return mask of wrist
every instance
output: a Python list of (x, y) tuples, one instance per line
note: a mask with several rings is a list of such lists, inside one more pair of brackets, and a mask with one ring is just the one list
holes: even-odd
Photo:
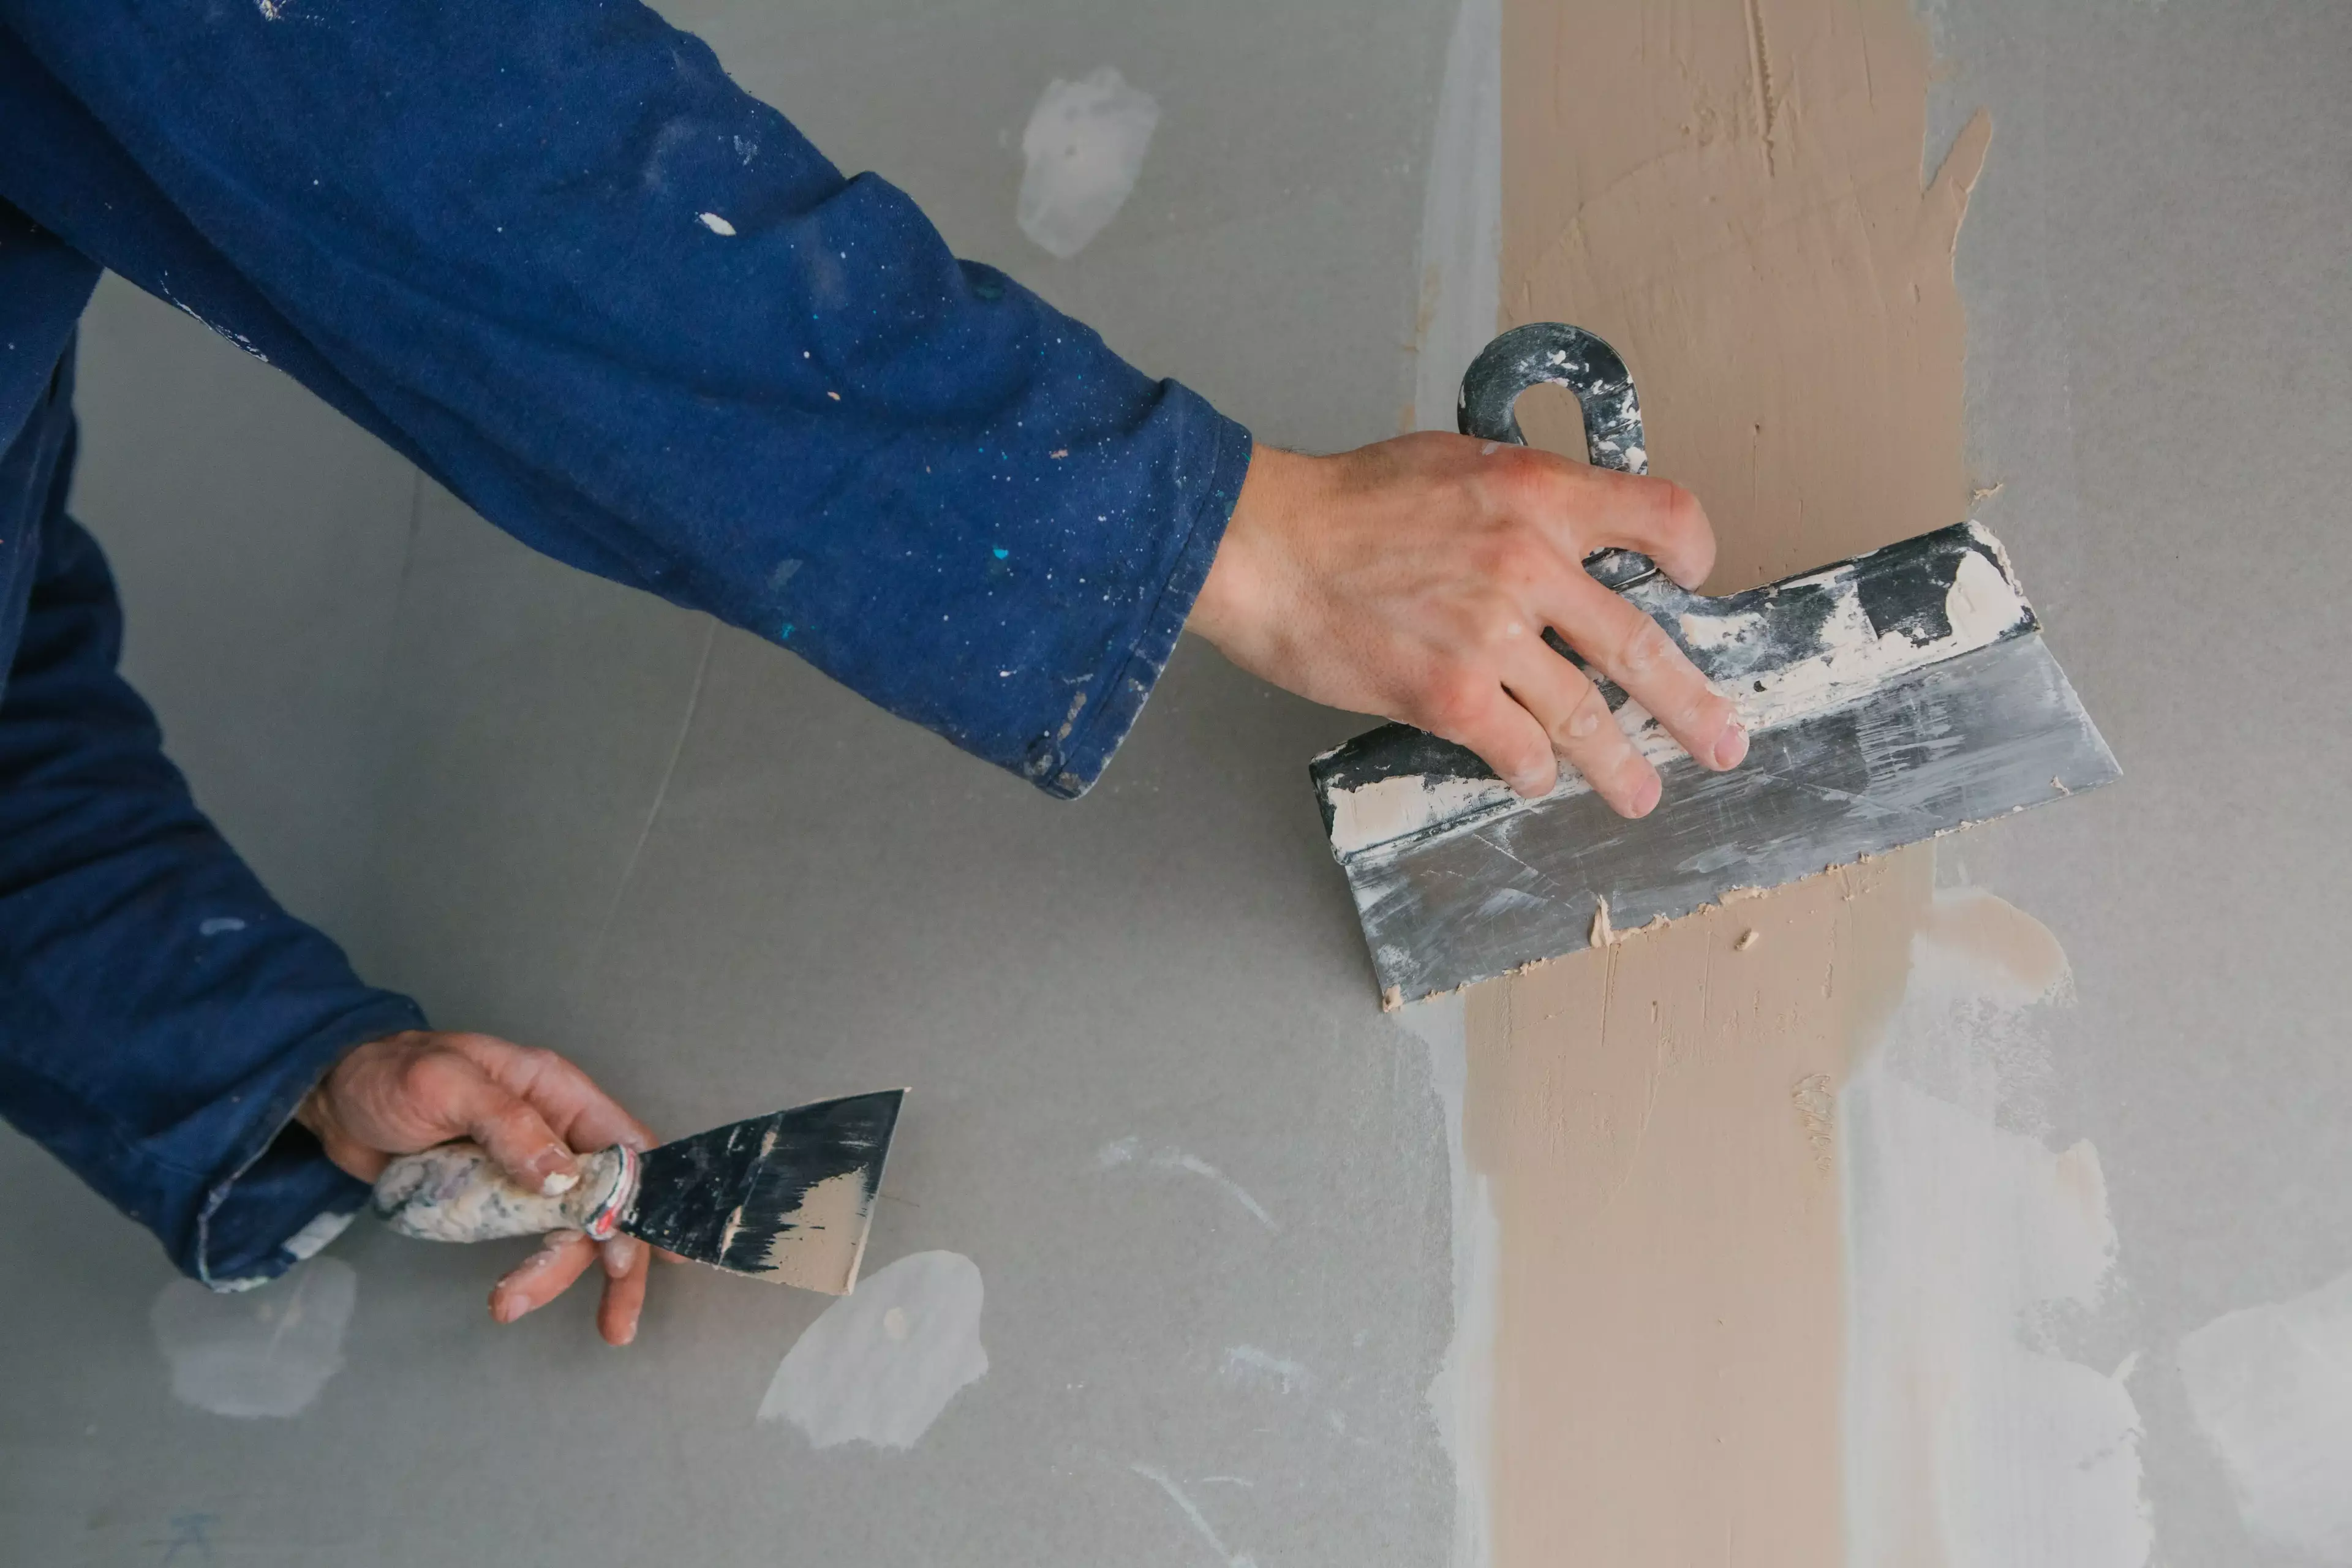
[(1251, 639), (1249, 628), (1265, 624), (1271, 581), (1268, 547), (1298, 504), (1299, 492), (1316, 459), (1262, 443), (1256, 444), (1222, 541), (1188, 619), (1188, 626), (1237, 660)]

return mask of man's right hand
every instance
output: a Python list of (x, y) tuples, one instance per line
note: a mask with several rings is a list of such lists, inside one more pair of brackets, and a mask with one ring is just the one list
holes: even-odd
[[(558, 1193), (579, 1176), (576, 1151), (595, 1151), (618, 1143), (643, 1152), (656, 1144), (652, 1133), (572, 1063), (556, 1054), (480, 1034), (410, 1030), (358, 1046), (343, 1057), (298, 1108), (295, 1119), (317, 1135), (330, 1161), (362, 1181), (373, 1183), (392, 1158), (464, 1136), (477, 1142), (509, 1175), (533, 1190)], [(654, 1248), (624, 1233), (600, 1244), (569, 1228), (548, 1235), (540, 1250), (499, 1280), (489, 1300), (494, 1319), (508, 1324), (551, 1300), (601, 1260), (606, 1279), (597, 1323), (608, 1343), (625, 1346), (635, 1336)]]
[(1640, 817), (1656, 805), (1661, 781), (1613, 721), (1592, 681), (1542, 640), (1547, 626), (1638, 701), (1704, 766), (1727, 770), (1747, 755), (1747, 738), (1732, 709), (1651, 618), (1584, 573), (1583, 556), (1608, 547), (1639, 550), (1676, 582), (1694, 588), (1713, 566), (1714, 535), (1696, 500), (1672, 482), (1593, 468), (1535, 449), (1428, 431), (1319, 458), (1259, 445), (1190, 625), (1245, 669), (1315, 700), (1407, 722), (1475, 751), (1523, 797), (1549, 793), (1563, 758), (1620, 814)]

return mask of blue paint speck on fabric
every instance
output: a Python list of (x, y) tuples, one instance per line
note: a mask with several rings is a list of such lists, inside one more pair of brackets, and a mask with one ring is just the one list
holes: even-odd
[(1006, 560), (1009, 556), (1010, 551), (1003, 547), (996, 547), (992, 549), (993, 557), (1000, 561)]
[(789, 640), (794, 629), (794, 623), (787, 622), (782, 624), (777, 635), (779, 641)]

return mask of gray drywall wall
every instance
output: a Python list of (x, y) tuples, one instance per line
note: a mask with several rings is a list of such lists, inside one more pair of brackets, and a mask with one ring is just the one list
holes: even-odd
[(2257, 1565), (2313, 1561), (2252, 1536), (2185, 1396), (2176, 1354), (2181, 1337), (2224, 1312), (2302, 1294), (2352, 1268), (2352, 1058), (2342, 1021), (2351, 1014), (2352, 844), (2343, 826), (2352, 751), (2332, 674), (2352, 653), (2338, 590), (2352, 570), (2352, 6), (2259, 0), (2159, 4), (1953, 0), (1928, 12), (1950, 71), (1938, 88), (1938, 122), (1948, 133), (1979, 103), (1992, 111), (1994, 141), (1958, 248), (1958, 273), (1967, 308), (1971, 455), (1979, 486), (2002, 488), (1979, 511), (2009, 544), (2055, 650), (2126, 770), (2106, 796), (1966, 836), (1967, 873), (2046, 921), (2069, 952), (2077, 1000), (2051, 1016), (2055, 1067), (2046, 1094), (2053, 1144), (2086, 1137), (2099, 1151), (2119, 1240), (2116, 1290), (2064, 1338), (2084, 1361), (2105, 1370), (2138, 1352), (2128, 1384), (2144, 1426), (2141, 1457), (2160, 1563)]
[[(179, 1401), (160, 1342), (262, 1321), (198, 1321), (152, 1243), (14, 1134), (2, 1135), (0, 1558), (21, 1563), (1437, 1563), (1447, 1552), (1453, 1481), (1424, 1400), (1451, 1331), (1444, 1139), (1419, 1042), (1378, 1016), (1345, 893), (1319, 843), (1302, 762), (1356, 725), (1266, 689), (1188, 643), (1101, 788), (1061, 805), (863, 705), (772, 647), (529, 555), (285, 382), (165, 308), (110, 282), (85, 333), (81, 511), (113, 552), (131, 614), (129, 662), (208, 806), (284, 896), (440, 1019), (561, 1047), (672, 1132), (794, 1100), (905, 1081), (916, 1088), (870, 1261), (947, 1247), (978, 1263), (989, 1366), (911, 1451), (824, 1448), (754, 1416), (775, 1365), (822, 1302), (694, 1269), (664, 1272), (640, 1342), (608, 1352), (576, 1300), (503, 1331), (480, 1308), (494, 1262), (357, 1228), (331, 1248), (356, 1274), (341, 1361), (299, 1419), (224, 1418)], [(1937, 123), (1990, 106), (1996, 136), (1961, 243), (1975, 462), (2051, 638), (2128, 771), (2106, 795), (1967, 837), (1951, 863), (2052, 925), (2074, 960), (2077, 1002), (2054, 1019), (2052, 1130), (2099, 1147), (2121, 1238), (2118, 1292), (2065, 1338), (2102, 1366), (2131, 1353), (2159, 1563), (2301, 1562), (2251, 1539), (2182, 1394), (2172, 1347), (2220, 1311), (2298, 1293), (2352, 1266), (2352, 1072), (2342, 1058), (2345, 736), (2319, 673), (2341, 668), (2352, 424), (2350, 7), (2314, 5), (1949, 0), (1928, 14), (1948, 59)], [(1423, 155), (1450, 5), (753, 4), (674, 7), (845, 167), (881, 169), (921, 201), (961, 250), (1005, 268), (1275, 440), (1336, 447), (1388, 434), (1407, 395)], [(1129, 207), (1073, 262), (1052, 261), (1013, 226), (1020, 130), (1045, 83), (1108, 63), (1160, 100), (1162, 120)]]
[[(227, 1419), (179, 1401), (160, 1344), (291, 1332), (273, 1292), (192, 1304), (151, 1242), (13, 1133), (0, 1142), (9, 1394), (0, 1414), (0, 1558), (12, 1563), (1196, 1563), (1211, 1549), (1264, 1563), (1437, 1562), (1445, 1553), (1453, 1482), (1423, 1395), (1451, 1332), (1444, 1141), (1421, 1042), (1380, 1016), (1346, 896), (1323, 847), (1303, 763), (1356, 727), (1184, 647), (1108, 780), (1084, 802), (1060, 805), (866, 705), (768, 645), (531, 555), (200, 326), (110, 280), (92, 310), (81, 372), (89, 439), (76, 505), (111, 550), (129, 605), (129, 662), (206, 805), (296, 910), (327, 924), (372, 978), (412, 991), (437, 1020), (562, 1047), (658, 1127), (678, 1133), (810, 1097), (911, 1084), (867, 1264), (943, 1247), (977, 1263), (988, 1366), (910, 1451), (827, 1447), (755, 1416), (778, 1363), (825, 1301), (693, 1268), (663, 1270), (638, 1343), (615, 1352), (595, 1338), (588, 1292), (503, 1331), (482, 1310), (491, 1276), (530, 1247), (442, 1251), (362, 1226), (333, 1246), (357, 1279), (340, 1366), (299, 1419)], [(1333, 447), (1392, 434), (1407, 394), (1423, 156), (1450, 7), (1416, 0), (1377, 6), (1199, 5), (1158, 13), (1028, 4), (703, 7), (690, 13), (749, 87), (784, 107), (842, 166), (880, 168), (914, 193), (961, 251), (999, 264), (1275, 439)], [(1023, 124), (1047, 83), (1109, 63), (1160, 100), (1163, 119), (1128, 208), (1075, 261), (1055, 261), (1013, 226)]]

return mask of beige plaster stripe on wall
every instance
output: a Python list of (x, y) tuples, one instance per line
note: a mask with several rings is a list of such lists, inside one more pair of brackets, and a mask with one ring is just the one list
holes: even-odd
[(1563, 318), (1601, 334), (1627, 359), (1643, 398), (1652, 470), (1692, 488), (1715, 521), (1723, 545), (1712, 590), (1746, 587), (1961, 520), (1969, 501), (1962, 446), (1962, 315), (1950, 268), (1954, 240), (1991, 130), (1981, 111), (1964, 130), (1923, 195), (1920, 170), (1931, 59), (1923, 29), (1899, 0), (1675, 0), (1634, 5), (1587, 0), (1506, 0), (1504, 19), (1502, 324)]
[[(1832, 1123), (1847, 1064), (1901, 994), (1911, 933), (1932, 895), (1932, 852), (1923, 847), (1732, 905), (1475, 990), (1468, 997), (1465, 1157), (1489, 1186), (1499, 1225), (1489, 1541), (1498, 1568), (1564, 1563), (1822, 1564), (1842, 1562), (1843, 1235)], [(1591, 0), (1504, 0), (1502, 324), (1559, 318), (1596, 330), (1623, 352), (1643, 392), (1653, 470), (1689, 485), (1707, 507), (1725, 545), (1714, 585), (1740, 587), (1959, 520), (1969, 501), (1961, 444), (1961, 317), (1950, 270), (1951, 247), (1990, 129), (1979, 114), (1923, 192), (1919, 171), (1931, 58), (1920, 26), (1897, 0), (1763, 0), (1618, 5)], [(1541, 445), (1579, 445), (1531, 406), (1525, 422)]]
[(1912, 927), (1932, 894), (1933, 851), (1923, 847), (1723, 907), (1470, 993), (1466, 1155), (1488, 1181), (1501, 1235), (1491, 1461), (1493, 1562), (1502, 1568), (1578, 1563), (1822, 1566), (1842, 1561), (1841, 1378), (1843, 1356), (1841, 1187), (1831, 1159), (1835, 1098), (1854, 1041), (1869, 1038), (1900, 995)]

